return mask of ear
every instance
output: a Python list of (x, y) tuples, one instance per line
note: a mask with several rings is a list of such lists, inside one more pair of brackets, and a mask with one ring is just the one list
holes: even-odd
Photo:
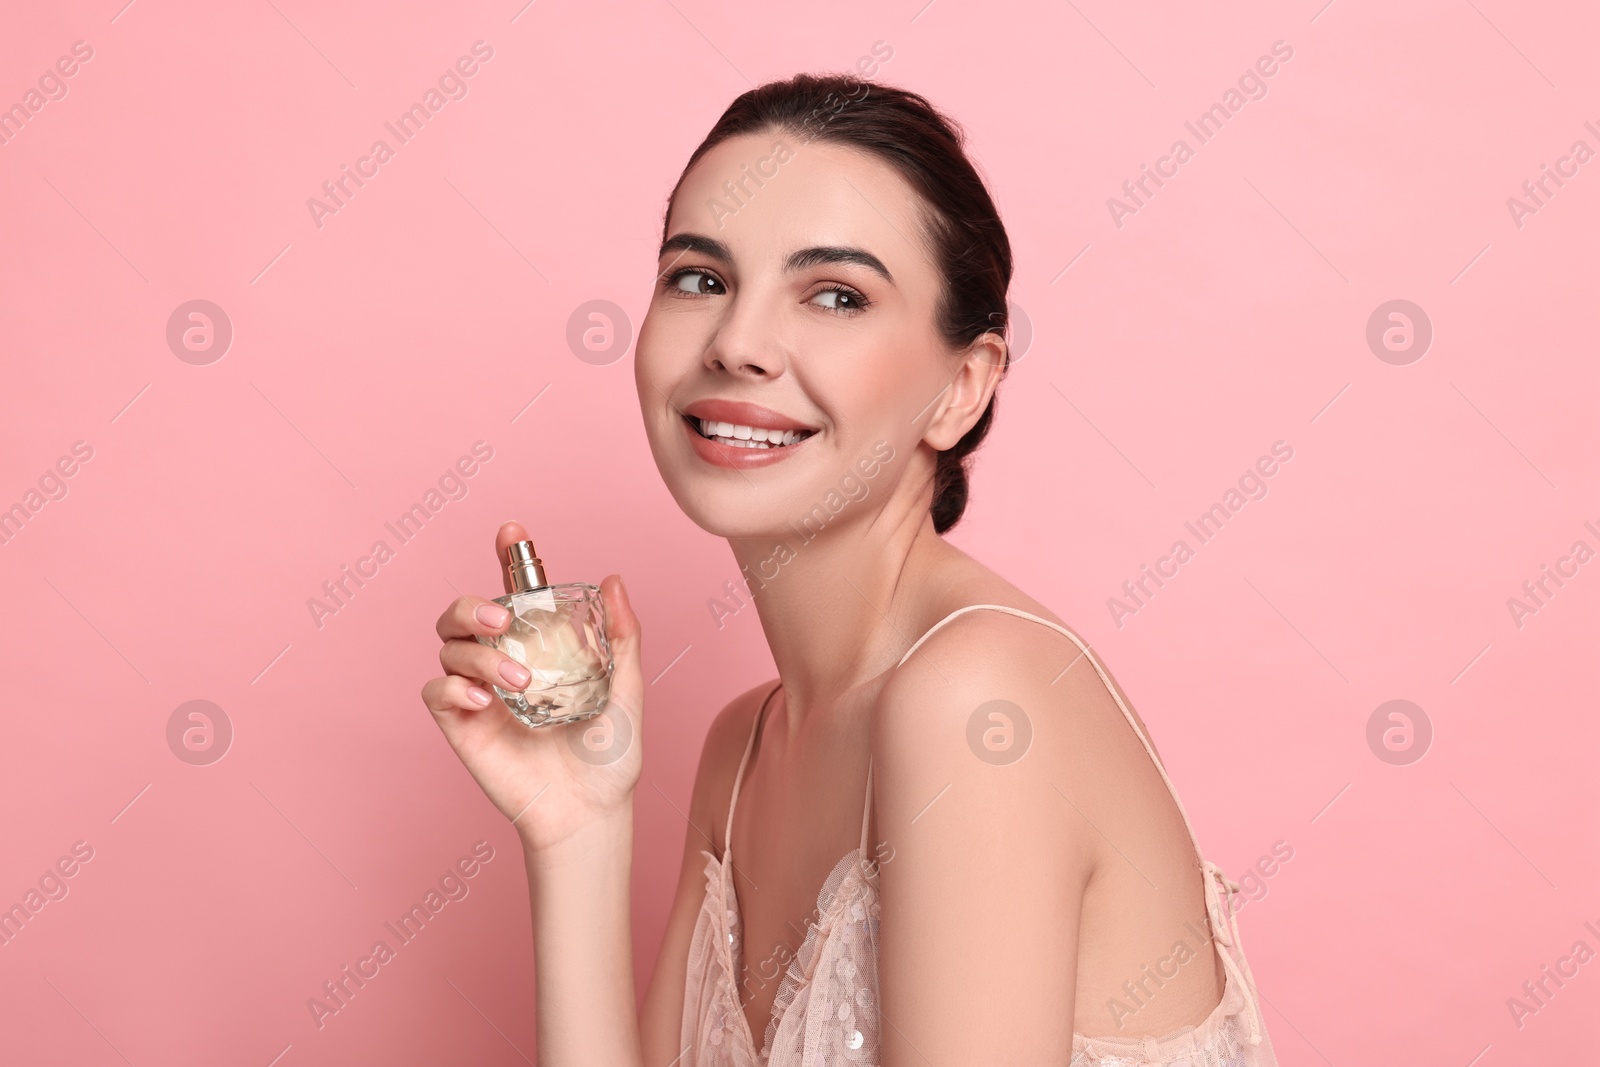
[(1002, 334), (991, 331), (984, 333), (967, 348), (955, 370), (954, 377), (937, 401), (934, 416), (924, 433), (923, 440), (937, 451), (944, 451), (954, 446), (977, 422), (993, 396), (1004, 370), (1008, 346)]

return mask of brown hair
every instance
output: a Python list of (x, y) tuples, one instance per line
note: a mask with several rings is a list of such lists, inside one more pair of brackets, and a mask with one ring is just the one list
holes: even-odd
[[(922, 95), (846, 75), (800, 74), (746, 91), (729, 106), (688, 160), (684, 176), (707, 151), (729, 138), (776, 128), (794, 132), (802, 140), (838, 143), (872, 153), (889, 164), (920, 194), (929, 209), (924, 214), (944, 284), (937, 315), (938, 327), (951, 348), (965, 348), (987, 331), (1005, 333), (1008, 323), (1007, 291), (1013, 268), (1009, 239), (987, 188), (963, 150), (964, 135), (958, 124), (938, 111)], [(931, 512), (936, 531), (942, 535), (960, 520), (968, 499), (968, 459), (990, 430), (996, 403), (993, 396), (979, 419), (954, 446), (939, 453), (935, 471)], [(682, 175), (668, 202), (668, 215), (683, 179)]]

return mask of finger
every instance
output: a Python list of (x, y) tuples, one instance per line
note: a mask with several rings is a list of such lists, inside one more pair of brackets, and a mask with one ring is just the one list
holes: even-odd
[(642, 626), (639, 619), (631, 607), (621, 575), (612, 574), (601, 582), (601, 592), (606, 611), (607, 635), (614, 661), (612, 698), (637, 712), (641, 709), (643, 694), (641, 663)]
[(630, 653), (637, 653), (641, 628), (637, 615), (633, 612), (624, 583), (620, 575), (612, 574), (603, 579), (600, 587), (607, 614), (607, 636), (615, 651), (619, 644), (628, 644)]
[(422, 700), (432, 713), (441, 714), (479, 711), (489, 706), (493, 699), (491, 693), (463, 677), (457, 676), (431, 678), (422, 688)]
[(436, 623), (436, 632), (443, 641), (479, 636), (494, 637), (504, 632), (510, 622), (510, 612), (500, 605), (480, 597), (463, 596), (452, 602)]
[(509, 574), (507, 570), (508, 548), (517, 541), (530, 540), (524, 525), (512, 520), (501, 525), (496, 537), (496, 553), (499, 564), (504, 591), (508, 594), (512, 591)]
[(523, 690), (532, 679), (528, 668), (498, 650), (471, 640), (453, 640), (443, 643), (439, 655), (441, 666), (447, 675), (461, 676), (473, 681), (491, 681), (505, 689)]

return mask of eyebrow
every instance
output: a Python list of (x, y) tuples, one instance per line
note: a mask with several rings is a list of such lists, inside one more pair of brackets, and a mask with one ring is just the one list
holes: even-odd
[[(862, 249), (843, 246), (818, 246), (798, 250), (786, 258), (785, 271), (797, 271), (820, 265), (837, 263), (858, 265), (871, 270), (889, 282), (895, 284), (891, 273), (878, 257)], [(699, 253), (725, 263), (732, 263), (732, 254), (724, 243), (713, 238), (693, 233), (683, 232), (673, 235), (662, 243), (660, 256), (673, 251)]]

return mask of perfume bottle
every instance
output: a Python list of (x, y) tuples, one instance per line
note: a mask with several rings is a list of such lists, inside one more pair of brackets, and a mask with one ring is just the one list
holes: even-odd
[(498, 649), (526, 667), (532, 676), (524, 692), (494, 686), (495, 690), (517, 719), (530, 727), (557, 725), (589, 718), (601, 713), (608, 701), (614, 663), (606, 632), (605, 613), (599, 587), (588, 583), (549, 584), (532, 542), (524, 539), (509, 546), (507, 566), (512, 592), (493, 601), (509, 610), (512, 616), (507, 631), (498, 637), (476, 637), (479, 642)]

